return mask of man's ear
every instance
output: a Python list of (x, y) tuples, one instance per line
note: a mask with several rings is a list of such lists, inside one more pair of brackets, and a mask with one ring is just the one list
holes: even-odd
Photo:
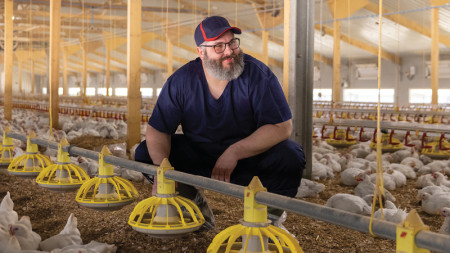
[(201, 47), (197, 47), (197, 52), (202, 61), (203, 61), (203, 55), (204, 57), (203, 53), (203, 49), (202, 51)]

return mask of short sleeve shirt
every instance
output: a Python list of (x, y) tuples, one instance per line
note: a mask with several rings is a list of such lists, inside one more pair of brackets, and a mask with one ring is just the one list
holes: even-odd
[(230, 81), (219, 98), (215, 100), (210, 93), (200, 57), (188, 63), (175, 72), (167, 81), (161, 91), (152, 114), (148, 123), (157, 130), (170, 134), (174, 133), (180, 123), (184, 133), (191, 141), (199, 143), (210, 143), (226, 145), (230, 145), (248, 136), (261, 126), (268, 124), (276, 124), (291, 119), (292, 115), (282, 90), (281, 86), (273, 72), (264, 64), (251, 56), (244, 54), (244, 71), (238, 78)]

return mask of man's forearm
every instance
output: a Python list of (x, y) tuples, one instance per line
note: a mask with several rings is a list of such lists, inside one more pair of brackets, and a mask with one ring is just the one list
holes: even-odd
[(266, 151), (275, 145), (289, 138), (292, 131), (292, 120), (287, 121), (273, 125), (270, 124), (262, 126), (249, 136), (235, 143), (228, 148), (225, 152), (231, 152), (235, 153), (239, 160), (242, 159), (257, 155)]
[(146, 132), (146, 143), (147, 147), (150, 157), (155, 165), (159, 165), (164, 158), (169, 158), (171, 146), (171, 136), (168, 134), (159, 131), (149, 125), (148, 124)]

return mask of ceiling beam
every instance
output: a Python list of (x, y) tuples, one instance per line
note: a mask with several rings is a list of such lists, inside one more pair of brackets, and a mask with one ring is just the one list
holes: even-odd
[[(366, 43), (349, 37), (341, 33), (340, 37), (341, 41), (342, 41), (359, 48), (368, 52), (374, 55), (378, 55), (378, 47)], [(390, 61), (396, 63), (401, 64), (401, 58), (397, 55), (388, 52), (384, 50), (381, 50), (381, 56), (382, 58)], [(315, 27), (316, 30), (320, 30), (321, 27), (323, 32), (324, 30), (326, 34), (333, 37), (333, 29), (330, 28), (322, 25), (316, 24)]]
[[(152, 48), (148, 46), (142, 46), (142, 49), (146, 50), (151, 52), (162, 56), (167, 57), (167, 54), (165, 52)], [(173, 59), (183, 64), (190, 62), (187, 59), (175, 56), (173, 56)]]
[(319, 62), (321, 62), (331, 66), (333, 65), (333, 60), (322, 55), (318, 53), (314, 53), (314, 61)]
[[(167, 65), (160, 62), (144, 58), (140, 58), (142, 59), (140, 60), (151, 64), (161, 69), (165, 69), (164, 70), (167, 68)], [(127, 51), (122, 49), (119, 49), (115, 50), (126, 55), (127, 53)]]
[[(385, 18), (397, 23), (411, 30), (431, 38), (431, 31), (430, 29), (426, 27), (421, 25), (413, 20), (410, 19), (400, 14), (396, 14), (392, 15), (384, 15), (383, 18)], [(379, 6), (379, 5), (372, 3), (370, 3), (365, 6), (365, 10), (366, 9), (374, 13), (378, 14)], [(448, 47), (450, 47), (450, 37), (445, 36), (441, 34), (439, 36), (439, 42), (447, 46)], [(384, 8), (383, 9), (383, 13), (392, 13), (392, 11), (388, 9)]]

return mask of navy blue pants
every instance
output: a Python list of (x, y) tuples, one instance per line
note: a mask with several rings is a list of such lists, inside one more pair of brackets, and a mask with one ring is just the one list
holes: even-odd
[[(247, 186), (254, 176), (258, 176), (264, 186), (270, 192), (290, 197), (295, 197), (301, 180), (303, 170), (305, 167), (305, 158), (303, 148), (298, 144), (290, 140), (285, 140), (266, 151), (258, 155), (238, 161), (237, 165), (230, 178), (231, 183)], [(176, 134), (171, 136), (171, 149), (169, 161), (176, 170), (191, 174), (198, 175), (210, 178), (214, 166), (217, 160), (227, 147), (216, 144), (204, 143), (192, 143), (183, 134)], [(141, 162), (149, 164), (153, 164), (148, 152), (145, 139), (137, 148), (135, 154), (135, 160)]]

